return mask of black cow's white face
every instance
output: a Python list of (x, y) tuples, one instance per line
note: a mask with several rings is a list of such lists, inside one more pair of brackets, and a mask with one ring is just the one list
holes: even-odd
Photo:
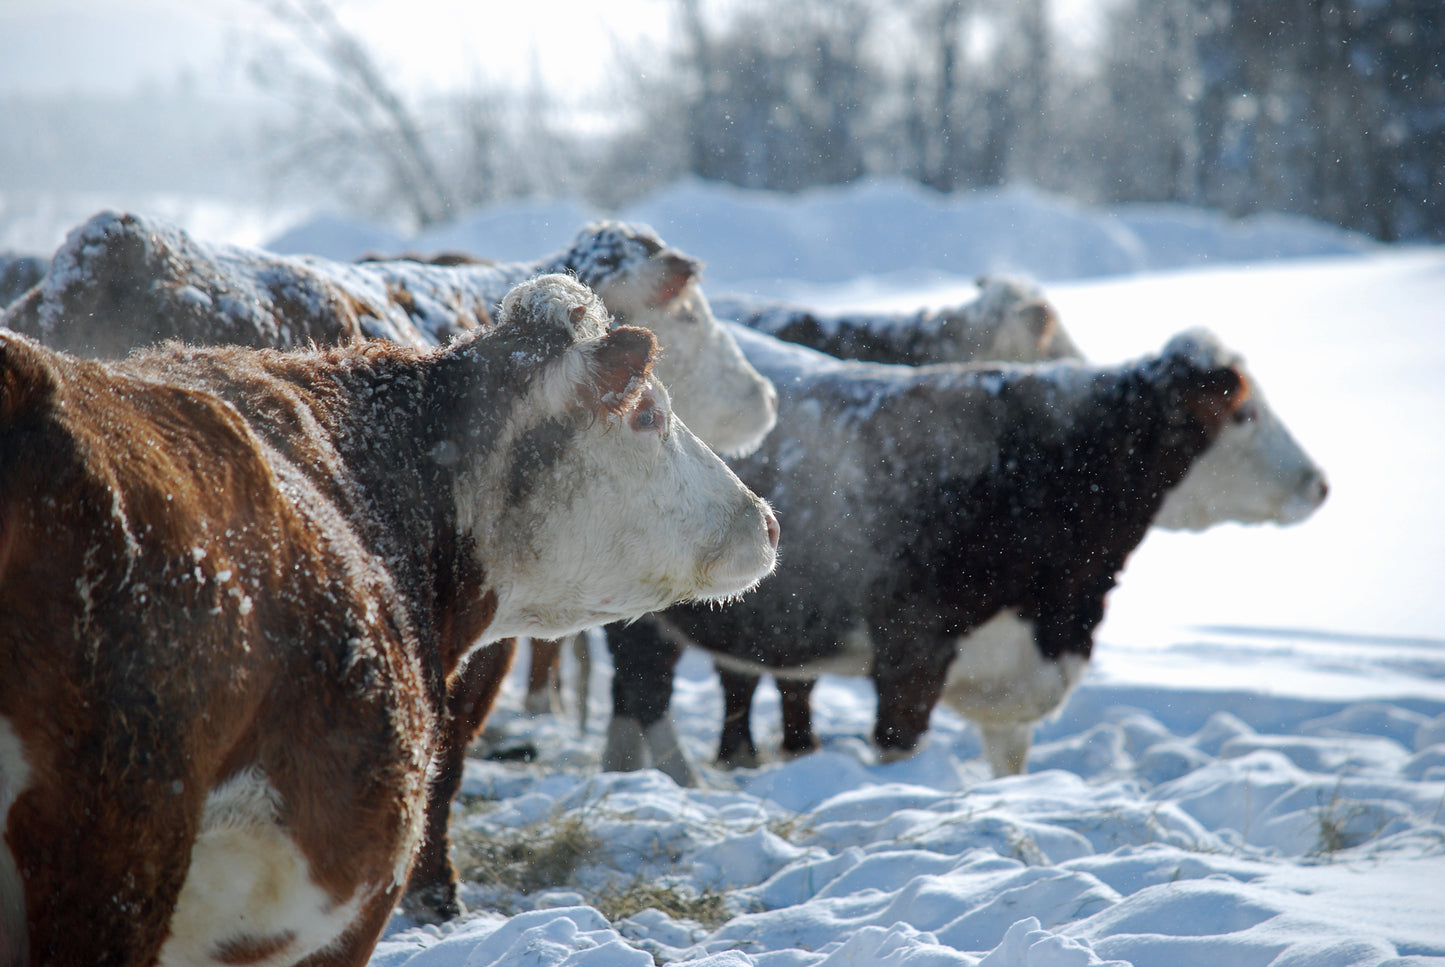
[(1306, 520), (1324, 501), (1328, 491), (1325, 474), (1300, 445), (1268, 403), (1237, 357), (1230, 354), (1227, 361), (1242, 375), (1250, 393), (1233, 412), (1210, 447), (1196, 460), (1184, 478), (1168, 492), (1153, 525), (1170, 530), (1202, 530), (1219, 523), (1273, 523), (1285, 525)]
[(581, 285), (558, 275), (536, 281), (568, 294), (558, 311), (587, 307), (580, 324), (591, 327), (583, 341), (553, 363), (516, 407), (511, 425), (485, 463), (459, 479), (459, 519), (476, 540), (482, 564), (498, 596), (498, 611), (487, 636), (554, 637), (607, 621), (628, 620), (683, 600), (727, 598), (745, 591), (773, 569), (778, 531), (770, 510), (674, 415), (667, 391), (649, 375), (654, 340), (644, 331), (626, 327), (606, 332), (608, 320), (600, 301)]

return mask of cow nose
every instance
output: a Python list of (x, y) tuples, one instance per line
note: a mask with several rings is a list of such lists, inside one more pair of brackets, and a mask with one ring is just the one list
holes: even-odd
[(764, 514), (765, 524), (770, 545), (775, 552), (779, 543), (780, 531), (779, 524), (771, 508), (765, 507)]

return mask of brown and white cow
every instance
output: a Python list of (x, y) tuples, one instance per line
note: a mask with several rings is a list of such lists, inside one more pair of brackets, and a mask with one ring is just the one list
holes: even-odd
[(363, 964), (404, 885), (423, 826), (448, 677), (479, 646), (518, 634), (559, 635), (690, 599), (728, 598), (750, 587), (773, 566), (777, 532), (770, 510), (672, 415), (666, 392), (649, 378), (656, 342), (646, 330), (609, 327), (601, 301), (577, 282), (555, 275), (522, 285), (505, 300), (499, 327), (430, 351), (377, 342), (300, 353), (167, 346), (114, 363), (80, 361), (9, 332), (0, 336), (0, 964)]

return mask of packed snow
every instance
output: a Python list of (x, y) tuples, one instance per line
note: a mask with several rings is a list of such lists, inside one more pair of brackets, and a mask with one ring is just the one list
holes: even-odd
[[(887, 183), (777, 197), (687, 183), (623, 212), (707, 263), (707, 289), (788, 299), (821, 308), (910, 310), (971, 300), (976, 273), (1009, 269), (1039, 278), (1082, 352), (1100, 362), (1155, 352), (1176, 331), (1203, 324), (1244, 355), (1278, 413), (1330, 476), (1331, 497), (1313, 518), (1292, 528), (1221, 526), (1201, 534), (1153, 532), (1133, 555), (1111, 600), (1088, 677), (1057, 719), (1039, 730), (1027, 775), (989, 780), (974, 730), (942, 706), (917, 757), (882, 766), (869, 748), (874, 698), (866, 680), (824, 677), (813, 696), (820, 753), (728, 773), (703, 765), (705, 788), (682, 789), (660, 773), (599, 774), (611, 664), (594, 634), (588, 732), (570, 716), (524, 716), (525, 648), (468, 771), (452, 825), (471, 914), (442, 926), (417, 926), (396, 914), (371, 963), (388, 967), (687, 965), (697, 967), (857, 965), (1023, 967), (1276, 965), (1294, 967), (1445, 964), (1445, 520), (1435, 483), (1445, 467), (1445, 249), (1393, 248), (1296, 220), (1261, 218), (1241, 223), (1183, 208), (1086, 209), (1025, 191), (946, 199)], [(589, 212), (570, 202), (477, 213), (430, 237), (390, 237), (394, 251), (459, 248), (502, 259), (533, 258), (562, 246)], [(700, 764), (714, 753), (723, 702), (708, 659), (686, 653), (672, 705), (685, 746)], [(349, 258), (378, 247), (377, 229), (331, 219), (291, 233), (318, 254)], [(755, 706), (753, 729), (764, 749), (779, 741), (777, 692), (765, 685)], [(510, 250), (496, 233), (505, 228), (527, 248)]]

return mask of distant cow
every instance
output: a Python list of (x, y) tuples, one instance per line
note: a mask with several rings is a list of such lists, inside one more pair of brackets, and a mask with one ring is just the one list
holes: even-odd
[(749, 300), (734, 296), (717, 297), (712, 301), (716, 315), (788, 342), (796, 343), (840, 358), (885, 363), (917, 365), (947, 362), (1028, 362), (1078, 357), (1079, 351), (1060, 322), (1057, 311), (1036, 283), (1017, 276), (993, 275), (978, 278), (979, 296), (957, 307), (908, 313), (864, 312), (825, 313), (786, 303)]
[(788, 530), (779, 569), (757, 592), (720, 608), (675, 607), (623, 629), (608, 629), (615, 660), (614, 717), (603, 767), (632, 768), (642, 763), (641, 734), (661, 766), (685, 783), (696, 780), (665, 722), (678, 646), (693, 644), (715, 656), (728, 694), (719, 761), (738, 765), (754, 760), (747, 708), (760, 672), (778, 677), (785, 701), (784, 751), (797, 754), (814, 747), (806, 697), (813, 679), (824, 672), (870, 676), (879, 694), (874, 741), (884, 759), (912, 754), (940, 697), (980, 727), (988, 760), (998, 775), (1022, 771), (1034, 723), (1057, 710), (1085, 672), (1105, 598), (1129, 555), (1158, 517), (1286, 522), (1307, 517), (1326, 495), (1323, 477), (1265, 404), (1237, 358), (1200, 330), (1171, 339), (1161, 354), (1114, 367), (1068, 362), (1044, 365), (896, 367), (842, 362), (758, 335), (737, 333), (750, 359), (780, 388), (780, 423), (757, 454), (731, 463), (745, 481), (772, 501)]
[(0, 332), (0, 890), (0, 964), (364, 963), (403, 888), (422, 831), (448, 676), (477, 647), (515, 634), (559, 635), (688, 599), (724, 598), (747, 589), (772, 567), (777, 533), (770, 511), (671, 414), (667, 394), (649, 378), (656, 342), (646, 330), (609, 327), (602, 303), (577, 282), (555, 275), (522, 286), (503, 303), (499, 328), (428, 351), (376, 342), (302, 353), (166, 346), (113, 364), (82, 361)]

